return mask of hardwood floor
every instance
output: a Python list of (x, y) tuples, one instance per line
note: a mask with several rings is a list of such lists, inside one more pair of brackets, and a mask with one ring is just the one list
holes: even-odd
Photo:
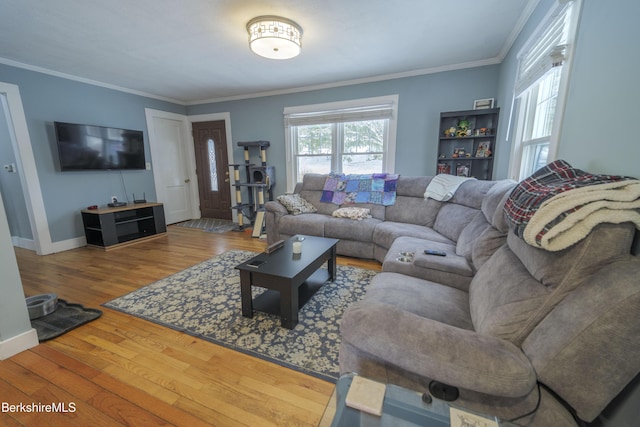
[[(25, 296), (54, 292), (67, 301), (103, 310), (103, 317), (59, 337), (0, 362), (0, 404), (73, 404), (76, 411), (64, 413), (29, 412), (0, 412), (0, 426), (112, 426), (116, 425), (139, 426), (169, 425), (186, 426), (317, 426), (334, 390), (333, 384), (199, 339), (147, 321), (105, 308), (101, 304), (231, 249), (262, 251), (266, 245), (264, 241), (252, 238), (248, 232), (207, 233), (201, 230), (169, 226), (167, 236), (107, 252), (92, 248), (81, 248), (45, 256), (16, 247)], [(338, 263), (380, 270), (379, 262), (340, 257)]]

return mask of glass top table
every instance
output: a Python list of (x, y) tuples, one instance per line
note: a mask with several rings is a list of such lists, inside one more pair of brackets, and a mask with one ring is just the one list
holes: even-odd
[(475, 418), (458, 417), (451, 418), (451, 409), (452, 405), (447, 402), (433, 398), (428, 401), (423, 400), (423, 394), (415, 391), (387, 383), (381, 416), (372, 415), (354, 408), (347, 406), (345, 400), (355, 374), (349, 373), (341, 376), (336, 386), (336, 410), (331, 427), (435, 427), (468, 426), (480, 427), (489, 426), (512, 427), (510, 423), (499, 422), (494, 418), (469, 413), (465, 410), (466, 414)]

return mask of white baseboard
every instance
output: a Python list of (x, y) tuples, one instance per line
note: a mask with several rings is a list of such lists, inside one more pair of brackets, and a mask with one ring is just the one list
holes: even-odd
[[(46, 254), (61, 252), (81, 247), (86, 246), (86, 237), (83, 236), (75, 238), (56, 242), (52, 242), (51, 247), (52, 251)], [(33, 251), (36, 251), (35, 242), (31, 240), (19, 237), (12, 236), (12, 243), (14, 247), (18, 247)]]
[(55, 253), (86, 246), (86, 237), (82, 236), (83, 237), (79, 237), (62, 241), (52, 242), (53, 252)]
[(12, 236), (12, 243), (14, 247), (18, 247), (33, 251), (37, 250), (36, 249), (35, 244), (33, 239), (28, 239), (20, 237)]
[(28, 331), (3, 341), (0, 341), (0, 360), (4, 360), (27, 349), (37, 346), (39, 342), (36, 330), (32, 328)]

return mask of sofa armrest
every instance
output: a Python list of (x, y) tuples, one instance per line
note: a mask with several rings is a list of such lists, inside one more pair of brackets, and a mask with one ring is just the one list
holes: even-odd
[(508, 341), (455, 327), (422, 317), (387, 304), (362, 301), (351, 306), (345, 313), (341, 322), (341, 333), (344, 340), (353, 346), (377, 358), (413, 373), (457, 387), (495, 396), (520, 397), (527, 395), (534, 387), (536, 382), (535, 372), (530, 362), (520, 349)]
[(287, 215), (288, 213), (287, 209), (279, 202), (277, 201), (267, 201), (265, 205), (265, 209), (266, 211), (281, 215)]

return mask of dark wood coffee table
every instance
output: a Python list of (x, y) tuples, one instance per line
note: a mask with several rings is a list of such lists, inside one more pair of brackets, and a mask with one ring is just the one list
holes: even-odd
[[(339, 240), (312, 236), (297, 236), (304, 237), (301, 254), (293, 254), (292, 247), (292, 242), (295, 236), (285, 241), (285, 246), (269, 254), (262, 253), (235, 267), (240, 271), (242, 310), (242, 315), (249, 318), (253, 317), (253, 309), (280, 315), (282, 327), (293, 329), (298, 322), (298, 311), (325, 282), (335, 278), (336, 266), (336, 246)], [(252, 285), (269, 289), (254, 300), (252, 297)], [(249, 264), (253, 261), (265, 261), (257, 267)], [(325, 262), (329, 263), (327, 270), (319, 269)]]

